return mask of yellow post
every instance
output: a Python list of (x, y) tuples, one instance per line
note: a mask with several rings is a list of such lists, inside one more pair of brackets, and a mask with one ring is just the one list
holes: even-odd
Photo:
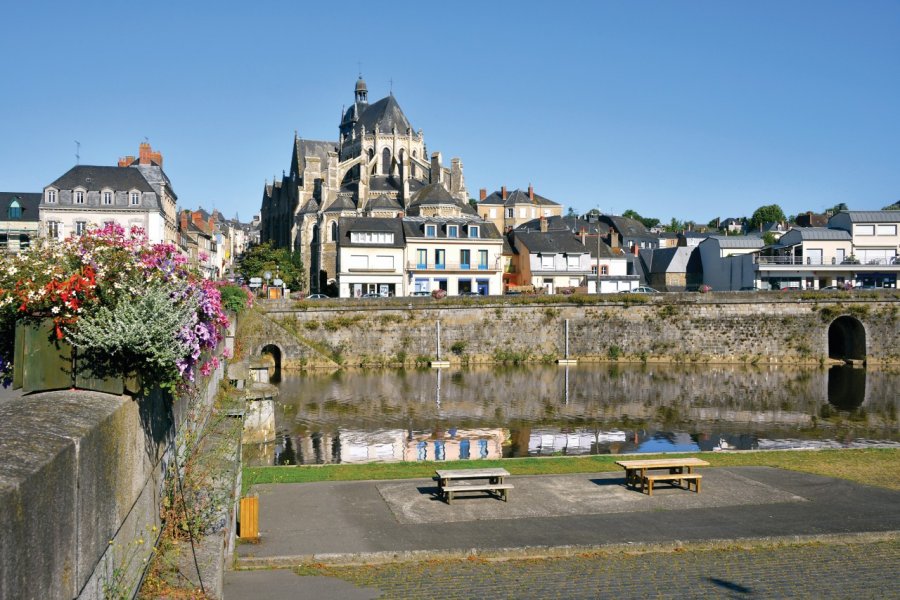
[(239, 523), (240, 539), (254, 541), (258, 541), (259, 537), (259, 510), (258, 497), (257, 496), (245, 497), (240, 499), (240, 516)]

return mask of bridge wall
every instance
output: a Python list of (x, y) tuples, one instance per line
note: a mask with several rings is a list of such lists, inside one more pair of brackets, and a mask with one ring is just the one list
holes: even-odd
[[(633, 360), (687, 362), (816, 363), (828, 360), (828, 327), (838, 316), (848, 315), (860, 321), (865, 330), (866, 358), (869, 364), (900, 362), (900, 310), (898, 300), (830, 300), (781, 298), (762, 300), (755, 296), (722, 298), (715, 295), (688, 294), (653, 297), (641, 304), (610, 303), (586, 305), (564, 304), (452, 306), (428, 299), (427, 303), (388, 303), (372, 307), (356, 304), (297, 310), (270, 310), (267, 317), (280, 323), (292, 344), (300, 339), (338, 364), (352, 366), (428, 360), (436, 358), (436, 322), (441, 322), (441, 358), (452, 361), (487, 362), (506, 360), (554, 360), (566, 354), (565, 320), (569, 322), (569, 355), (582, 361)], [(284, 366), (311, 366), (304, 357), (283, 350)]]

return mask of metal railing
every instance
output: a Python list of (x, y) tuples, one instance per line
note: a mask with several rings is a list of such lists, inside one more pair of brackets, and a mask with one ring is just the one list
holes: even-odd
[(455, 262), (433, 263), (435, 262), (420, 263), (415, 261), (407, 262), (407, 270), (418, 271), (445, 270), (460, 271), (499, 271), (499, 268), (493, 268), (486, 264), (472, 264)]
[(789, 265), (807, 266), (848, 265), (895, 265), (900, 264), (900, 258), (896, 257), (890, 258), (860, 260), (854, 257), (846, 257), (839, 261), (836, 257), (822, 259), (810, 257), (786, 256), (756, 256), (755, 263), (762, 265)]

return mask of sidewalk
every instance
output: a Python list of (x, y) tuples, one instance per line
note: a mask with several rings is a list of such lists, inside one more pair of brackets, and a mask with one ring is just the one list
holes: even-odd
[[(368, 564), (407, 560), (456, 558), (474, 555), (485, 557), (567, 556), (589, 551), (662, 547), (747, 540), (834, 539), (900, 532), (900, 493), (850, 482), (765, 467), (703, 469), (702, 494), (660, 486), (651, 497), (624, 487), (622, 473), (510, 477), (515, 486), (508, 503), (488, 497), (461, 498), (450, 506), (436, 498), (433, 480), (384, 481), (259, 485), (261, 543), (237, 545), (238, 568), (295, 566), (301, 564)], [(319, 577), (300, 578), (288, 572), (268, 571), (255, 573), (237, 572), (227, 574), (225, 590), (228, 600), (244, 597), (239, 589), (254, 589), (257, 600), (262, 586), (267, 591), (282, 580), (291, 597), (375, 598), (378, 592), (354, 587), (342, 581)], [(302, 587), (327, 586), (308, 596), (302, 595)], [(346, 586), (327, 593), (328, 585)]]

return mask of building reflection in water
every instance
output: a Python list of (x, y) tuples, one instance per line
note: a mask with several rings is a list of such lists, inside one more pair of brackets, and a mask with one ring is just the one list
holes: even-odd
[(327, 376), (286, 374), (280, 386), (279, 410), (275, 411), (278, 436), (273, 443), (244, 445), (245, 464), (314, 464), (383, 461), (435, 461), (530, 456), (836, 446), (877, 443), (900, 444), (898, 425), (900, 374), (839, 367), (828, 370), (775, 368), (758, 369), (712, 365), (697, 367), (621, 365), (533, 366), (522, 368), (343, 372)]

